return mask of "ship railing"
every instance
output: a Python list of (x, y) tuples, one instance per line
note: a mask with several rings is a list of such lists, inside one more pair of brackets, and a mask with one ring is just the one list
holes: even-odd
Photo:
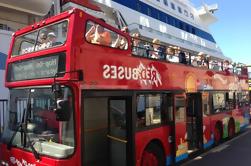
[(162, 36), (166, 38), (171, 39), (175, 42), (177, 42), (189, 45), (189, 46), (193, 47), (204, 50), (205, 51), (209, 52), (213, 55), (218, 55), (216, 54), (221, 55), (222, 53), (220, 51), (213, 49), (197, 44), (190, 41), (189, 41), (182, 39), (170, 34), (156, 30), (150, 27), (145, 26), (135, 23), (128, 25), (128, 27), (129, 29), (134, 31), (138, 29), (140, 29), (151, 33), (156, 34), (160, 36)]

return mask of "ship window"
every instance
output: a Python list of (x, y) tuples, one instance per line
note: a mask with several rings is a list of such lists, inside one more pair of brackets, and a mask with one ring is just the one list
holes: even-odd
[(182, 13), (182, 11), (181, 7), (178, 7), (179, 14), (180, 13)]
[(160, 13), (158, 11), (157, 15), (157, 19), (160, 20)]
[(192, 34), (195, 34), (195, 29), (196, 28), (192, 27)]
[(186, 31), (189, 32), (190, 32), (190, 27), (187, 23), (186, 25), (185, 28), (186, 26)]
[(184, 15), (188, 17), (188, 11), (186, 10), (184, 10)]
[(173, 3), (171, 3), (171, 7), (174, 11), (175, 9), (175, 4)]
[(167, 0), (163, 0), (165, 6), (168, 6), (168, 4)]
[(179, 22), (179, 28), (183, 30), (184, 24), (181, 22)]
[(170, 17), (169, 21), (172, 26), (175, 26), (175, 19), (171, 17)]
[(194, 19), (194, 15), (191, 13), (190, 12), (190, 16), (193, 20)]
[(167, 15), (166, 17), (166, 21), (167, 25), (169, 23), (169, 19)]
[(141, 6), (138, 2), (137, 5), (137, 11), (141, 12)]
[(148, 16), (151, 16), (151, 9), (149, 8), (147, 8), (147, 12)]

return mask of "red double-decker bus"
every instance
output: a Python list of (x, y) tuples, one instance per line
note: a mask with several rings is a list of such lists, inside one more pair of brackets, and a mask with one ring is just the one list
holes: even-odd
[[(1, 140), (0, 157), (1, 165), (27, 165), (31, 166), (48, 165), (121, 166), (131, 165), (144, 166), (148, 165), (155, 166), (169, 165), (185, 160), (190, 156), (221, 142), (224, 138), (233, 137), (235, 133), (245, 128), (249, 121), (248, 88), (248, 76), (245, 67), (238, 75), (223, 71), (217, 71), (156, 59), (152, 59), (132, 54), (131, 37), (127, 34), (107, 24), (102, 20), (94, 17), (78, 9), (73, 9), (18, 31), (14, 35), (7, 61), (6, 78), (6, 85), (10, 90), (10, 102), (6, 125)], [(105, 38), (97, 40), (98, 36), (89, 37), (95, 26)], [(125, 47), (119, 47), (116, 43), (118, 38), (123, 40)]]

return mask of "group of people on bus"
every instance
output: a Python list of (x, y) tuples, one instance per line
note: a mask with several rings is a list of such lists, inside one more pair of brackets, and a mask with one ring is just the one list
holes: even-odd
[[(179, 47), (162, 45), (159, 39), (155, 38), (150, 42), (142, 39), (140, 33), (136, 32), (132, 33), (129, 33), (128, 27), (122, 27), (121, 31), (130, 35), (131, 36), (132, 50), (132, 54), (138, 56), (154, 59), (165, 60), (169, 62), (179, 63), (207, 69), (211, 69), (219, 71), (225, 71), (233, 73), (235, 65), (226, 60), (222, 61), (222, 60), (213, 59), (208, 55), (201, 53), (197, 55), (193, 54), (188, 51), (182, 50)], [(85, 36), (87, 41), (91, 43), (96, 44), (122, 49), (128, 49), (128, 42), (126, 38), (122, 36), (103, 27), (102, 25), (92, 22), (86, 32)], [(104, 22), (106, 20), (99, 19)]]
[(35, 51), (36, 50), (40, 50), (55, 46), (63, 44), (62, 42), (58, 41), (58, 39), (55, 33), (53, 32), (40, 32), (38, 40), (36, 47)]
[(156, 59), (165, 60), (169, 62), (179, 63), (207, 69), (211, 69), (219, 71), (224, 71), (228, 72), (233, 73), (236, 66), (237, 65), (233, 63), (229, 63), (231, 62), (227, 60), (221, 60), (213, 59), (211, 56), (200, 53), (198, 55), (192, 54), (190, 52), (182, 50), (178, 47), (161, 45), (160, 40), (156, 38), (151, 41), (153, 42), (146, 41), (141, 39), (139, 33), (134, 33), (130, 36), (132, 36), (132, 53), (135, 55), (153, 59)]

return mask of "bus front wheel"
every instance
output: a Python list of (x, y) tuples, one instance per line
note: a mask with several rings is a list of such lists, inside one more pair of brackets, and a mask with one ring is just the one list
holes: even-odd
[(142, 155), (142, 159), (141, 166), (164, 166), (165, 164), (165, 159), (163, 151), (161, 147), (157, 145), (153, 144), (149, 144), (151, 145), (148, 145), (146, 149), (144, 151)]

